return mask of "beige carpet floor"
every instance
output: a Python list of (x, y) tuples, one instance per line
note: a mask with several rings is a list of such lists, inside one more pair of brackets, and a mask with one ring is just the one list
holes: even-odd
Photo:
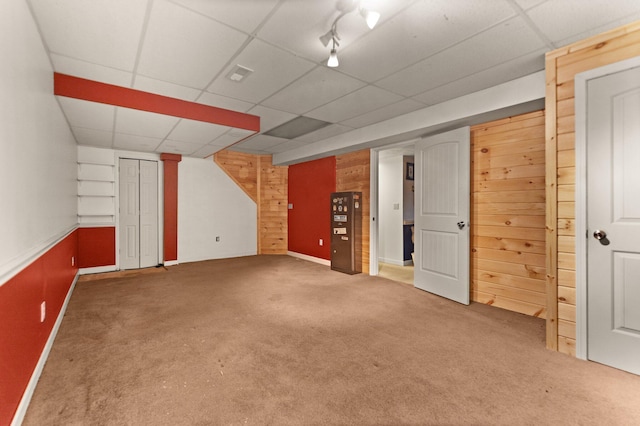
[(178, 265), (158, 273), (78, 283), (23, 424), (28, 425), (463, 425), (640, 425), (640, 377), (544, 349), (544, 321), (480, 304), (464, 306), (383, 278), (338, 273), (324, 266), (285, 256), (257, 256)]

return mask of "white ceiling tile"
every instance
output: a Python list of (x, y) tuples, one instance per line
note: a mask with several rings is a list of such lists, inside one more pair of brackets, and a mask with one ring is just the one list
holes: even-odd
[(200, 103), (220, 108), (228, 109), (234, 111), (242, 112), (246, 112), (254, 106), (255, 104), (249, 102), (243, 101), (237, 99), (215, 94), (207, 92), (203, 92), (197, 100), (199, 104)]
[[(330, 47), (325, 47), (318, 38), (330, 29), (333, 22), (340, 13), (336, 7), (336, 1), (290, 1), (282, 3), (278, 9), (258, 32), (259, 37), (273, 43), (281, 46), (315, 62), (326, 62), (329, 55)], [(337, 31), (340, 37), (340, 45), (344, 48), (365, 34), (370, 31), (365, 22), (358, 12), (355, 11), (344, 16), (338, 23)], [(381, 12), (380, 25), (400, 10), (410, 4), (414, 0), (367, 0), (366, 2), (371, 9)]]
[(376, 123), (401, 115), (426, 107), (424, 103), (409, 99), (405, 99), (400, 101), (348, 120), (341, 122), (341, 124), (355, 128), (363, 127), (372, 124)]
[[(301, 56), (319, 62), (328, 58), (329, 50), (320, 43), (319, 37), (330, 29), (333, 20), (338, 13), (334, 6), (336, 2), (330, 1), (291, 1), (282, 3), (278, 9), (258, 32), (258, 37), (292, 51)], [(350, 26), (340, 27), (346, 30), (340, 32), (341, 37), (348, 35), (352, 37)], [(365, 24), (359, 29), (358, 34), (362, 33), (367, 28)]]
[(269, 148), (269, 151), (273, 153), (278, 153), (290, 150), (295, 149), (308, 145), (308, 143), (302, 141), (297, 139), (293, 140), (287, 140), (282, 143)]
[(238, 134), (227, 133), (213, 140), (209, 145), (216, 146), (220, 148), (225, 148), (237, 143), (252, 135), (247, 133), (247, 135), (241, 136)]
[(115, 108), (114, 106), (59, 96), (58, 99), (66, 117), (72, 127), (81, 127), (112, 132), (113, 131)]
[(245, 149), (254, 149), (262, 151), (266, 151), (272, 147), (288, 141), (288, 139), (281, 138), (265, 135), (257, 135), (235, 145), (233, 147), (241, 147)]
[(412, 96), (481, 71), (537, 50), (545, 46), (544, 42), (534, 32), (520, 17), (516, 17), (500, 24), (414, 65), (375, 83), (389, 90), (407, 96)]
[(77, 127), (71, 127), (72, 131), (75, 137), (78, 144), (81, 145), (101, 147), (111, 148), (113, 140), (113, 133), (109, 131), (96, 130), (92, 129)]
[[(315, 64), (283, 50), (272, 46), (258, 39), (254, 39), (242, 51), (237, 57), (233, 59), (233, 63), (225, 69), (207, 89), (210, 92), (226, 96), (230, 96), (250, 102), (256, 103), (264, 99), (283, 87), (312, 69)], [(240, 82), (231, 81), (226, 75), (239, 65), (254, 71)]]
[(164, 140), (155, 150), (156, 152), (163, 153), (168, 153), (179, 154), (188, 156), (194, 152), (200, 150), (205, 144), (182, 141)]
[(428, 105), (432, 105), (497, 85), (544, 69), (546, 48), (541, 50), (528, 54), (510, 61), (471, 75), (428, 91), (414, 97), (416, 99)]
[(156, 148), (162, 141), (163, 139), (140, 136), (115, 133), (113, 147), (119, 149), (124, 149), (133, 151), (154, 152)]
[(296, 81), (289, 86), (262, 102), (263, 105), (296, 114), (302, 114), (336, 99), (364, 86), (366, 83), (325, 67), (317, 67), (312, 71)]
[(141, 75), (137, 75), (134, 84), (134, 89), (150, 93), (152, 93), (164, 96), (189, 101), (195, 101), (202, 91), (200, 90), (191, 88), (146, 77)]
[(249, 110), (248, 113), (260, 116), (260, 132), (265, 132), (277, 126), (293, 119), (298, 115), (262, 106), (256, 106)]
[(116, 124), (115, 131), (119, 133), (124, 133), (134, 135), (145, 136), (164, 139), (178, 122), (179, 118), (162, 114), (136, 110), (127, 108), (118, 107), (116, 113)]
[(524, 10), (528, 10), (548, 0), (515, 0), (518, 6)]
[(83, 61), (55, 54), (51, 54), (51, 58), (55, 71), (59, 73), (87, 79), (104, 83), (125, 87), (130, 87), (133, 74), (130, 72), (123, 71), (88, 62)]
[[(601, 27), (607, 23), (640, 13), (640, 0), (565, 0), (559, 1), (548, 1), (528, 11), (527, 14), (541, 31), (552, 41), (556, 43), (587, 31), (596, 27)], [(567, 19), (568, 15), (572, 19)]]
[(334, 123), (360, 115), (399, 101), (403, 98), (383, 89), (372, 86), (367, 86), (311, 111), (304, 115), (314, 118)]
[(294, 139), (294, 140), (303, 142), (307, 143), (311, 143), (326, 139), (350, 131), (354, 128), (338, 124), (331, 124), (315, 131), (310, 133), (306, 134)]
[(199, 14), (177, 5), (156, 0), (153, 5), (138, 67), (138, 72), (145, 76), (198, 89), (204, 89), (247, 39), (246, 35)]
[(251, 1), (245, 0), (217, 0), (213, 1), (209, 0), (173, 0), (174, 2), (196, 11), (227, 25), (231, 26), (247, 33), (252, 33), (257, 27), (268, 15), (278, 2), (278, 0), (255, 0)]
[(343, 49), (338, 49), (341, 70), (366, 81), (373, 82), (413, 64), (450, 46), (515, 14), (513, 8), (505, 1), (464, 2), (447, 0), (430, 0), (417, 2), (357, 41)]
[(229, 127), (206, 122), (185, 119), (181, 119), (177, 126), (174, 129), (168, 136), (169, 140), (201, 144), (206, 144), (212, 141), (229, 130)]
[(223, 148), (223, 147), (211, 145), (205, 145), (204, 147), (200, 148), (191, 154), (191, 156), (199, 158), (204, 158), (209, 157), (219, 151), (225, 148)]
[(51, 52), (93, 63), (128, 71), (133, 71), (148, 1), (138, 0), (94, 0), (90, 1), (78, 0), (30, 0), (41, 31)]

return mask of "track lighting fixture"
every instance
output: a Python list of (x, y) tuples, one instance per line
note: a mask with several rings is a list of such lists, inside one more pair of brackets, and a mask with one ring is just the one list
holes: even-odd
[(329, 31), (318, 38), (326, 48), (330, 42), (332, 42), (332, 46), (327, 64), (328, 67), (337, 67), (339, 64), (336, 47), (339, 46), (339, 42), (340, 38), (337, 32), (337, 24), (340, 19), (347, 14), (352, 12), (358, 9), (360, 14), (365, 20), (369, 28), (373, 29), (377, 23), (380, 17), (380, 13), (371, 10), (361, 6), (361, 0), (339, 0), (336, 7), (340, 13), (333, 22)]

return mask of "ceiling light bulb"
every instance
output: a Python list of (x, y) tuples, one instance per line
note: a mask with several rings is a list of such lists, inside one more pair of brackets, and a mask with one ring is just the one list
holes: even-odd
[(337, 67), (339, 64), (336, 49), (332, 49), (330, 53), (330, 56), (327, 62), (327, 66), (330, 67)]
[(373, 29), (377, 23), (380, 17), (380, 13), (363, 8), (362, 7), (361, 12), (362, 16), (365, 18), (367, 25), (370, 29)]

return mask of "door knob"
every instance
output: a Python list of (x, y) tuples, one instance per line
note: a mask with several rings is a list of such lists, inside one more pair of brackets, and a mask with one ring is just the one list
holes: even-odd
[(594, 238), (598, 240), (601, 240), (606, 239), (607, 235), (605, 231), (601, 230), (595, 230), (593, 234)]
[(461, 230), (465, 227), (465, 222), (463, 221), (461, 221), (457, 223), (458, 228)]
[(608, 240), (606, 232), (602, 230), (595, 230), (593, 234), (594, 238), (598, 240), (599, 241), (601, 245), (605, 245), (606, 246), (610, 244), (610, 241)]

